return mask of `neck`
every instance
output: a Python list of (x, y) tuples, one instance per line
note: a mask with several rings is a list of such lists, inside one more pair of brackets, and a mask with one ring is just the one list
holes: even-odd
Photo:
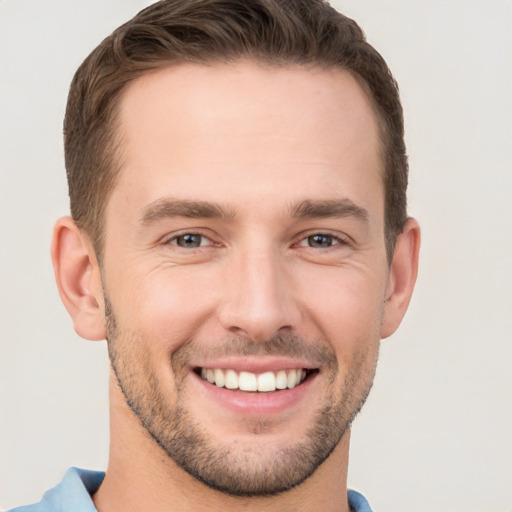
[(349, 433), (348, 431), (328, 459), (303, 483), (287, 492), (272, 496), (249, 498), (231, 496), (209, 488), (178, 467), (145, 431), (133, 413), (126, 405), (116, 385), (111, 379), (111, 403), (110, 407), (111, 423), (111, 439), (109, 463), (103, 483), (93, 497), (98, 512), (113, 512), (120, 509), (126, 512), (149, 510), (153, 512), (162, 512), (170, 509), (197, 512), (216, 510), (231, 511), (263, 511), (270, 512), (322, 510), (328, 512), (349, 512), (346, 483), (348, 463)]

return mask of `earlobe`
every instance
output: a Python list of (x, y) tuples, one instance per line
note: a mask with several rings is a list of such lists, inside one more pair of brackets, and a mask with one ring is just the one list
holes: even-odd
[(407, 310), (412, 294), (416, 280), (417, 275), (420, 243), (420, 227), (415, 219), (410, 218), (406, 222), (402, 233), (397, 237), (393, 259), (391, 264), (385, 300), (383, 317), (381, 329), (381, 338), (385, 338), (393, 334), (400, 324)]
[(64, 217), (58, 220), (54, 228), (51, 252), (56, 281), (61, 299), (68, 312), (72, 318), (76, 333), (87, 340), (100, 340), (105, 338), (105, 330), (103, 298), (100, 269), (92, 245), (84, 234), (70, 217)]

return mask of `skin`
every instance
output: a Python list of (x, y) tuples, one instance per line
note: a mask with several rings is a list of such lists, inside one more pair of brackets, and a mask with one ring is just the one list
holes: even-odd
[[(153, 440), (128, 405), (113, 373), (111, 377), (111, 449), (108, 471), (94, 501), (99, 511), (167, 510), (170, 503), (178, 510), (348, 510), (346, 485), (350, 420), (360, 407), (373, 382), (380, 341), (395, 331), (407, 309), (416, 277), (419, 246), (419, 226), (411, 218), (398, 238), (391, 266), (386, 259), (382, 173), (376, 117), (363, 90), (349, 73), (339, 70), (265, 67), (245, 61), (234, 64), (204, 66), (184, 64), (150, 73), (129, 85), (121, 101), (120, 122), (123, 150), (122, 172), (105, 211), (105, 244), (101, 270), (89, 240), (67, 217), (56, 224), (52, 251), (59, 290), (79, 334), (88, 339), (105, 339), (105, 291), (112, 309), (109, 330), (109, 349), (125, 392), (142, 399), (140, 414), (148, 413), (156, 390), (165, 410), (174, 411), (178, 404), (194, 424), (200, 426), (210, 447), (225, 455), (230, 450), (245, 457), (235, 474), (271, 464), (285, 448), (292, 452), (307, 441), (307, 433), (318, 428), (318, 409), (329, 403), (343, 412), (333, 452), (303, 483), (284, 493), (260, 497), (233, 497), (208, 487), (179, 467)], [(281, 354), (268, 354), (273, 339), (295, 339), (304, 355), (299, 365), (315, 367), (315, 375), (297, 400), (272, 412), (249, 405), (244, 414), (229, 408), (206, 392), (205, 383), (191, 370), (197, 366), (216, 367), (217, 353), (236, 364), (274, 364)], [(192, 201), (213, 204), (216, 215), (184, 216)], [(202, 235), (200, 248), (179, 247), (185, 233)], [(301, 359), (291, 352), (293, 343), (285, 343), (283, 358)], [(330, 355), (330, 364), (314, 358), (315, 349)], [(328, 246), (319, 248), (310, 237), (320, 234)]]

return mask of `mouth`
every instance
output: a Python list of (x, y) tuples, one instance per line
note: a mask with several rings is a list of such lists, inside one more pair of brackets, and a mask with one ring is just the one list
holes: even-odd
[(292, 369), (284, 369), (276, 371), (267, 371), (260, 373), (254, 373), (246, 371), (238, 371), (233, 369), (213, 368), (195, 367), (194, 372), (204, 380), (217, 387), (235, 391), (266, 393), (286, 390), (295, 388), (303, 383), (319, 370), (315, 369), (308, 369), (304, 368)]

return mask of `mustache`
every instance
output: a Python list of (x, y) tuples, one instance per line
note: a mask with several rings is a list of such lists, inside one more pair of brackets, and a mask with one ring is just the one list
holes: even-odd
[(174, 370), (187, 366), (191, 360), (200, 356), (203, 360), (228, 357), (267, 356), (277, 356), (301, 359), (306, 359), (310, 365), (317, 367), (322, 367), (336, 371), (338, 366), (335, 354), (331, 346), (322, 340), (308, 341), (298, 335), (289, 333), (282, 333), (274, 336), (268, 340), (258, 341), (245, 337), (231, 337), (214, 344), (205, 343), (195, 339), (190, 340), (176, 349), (171, 355), (171, 363)]

